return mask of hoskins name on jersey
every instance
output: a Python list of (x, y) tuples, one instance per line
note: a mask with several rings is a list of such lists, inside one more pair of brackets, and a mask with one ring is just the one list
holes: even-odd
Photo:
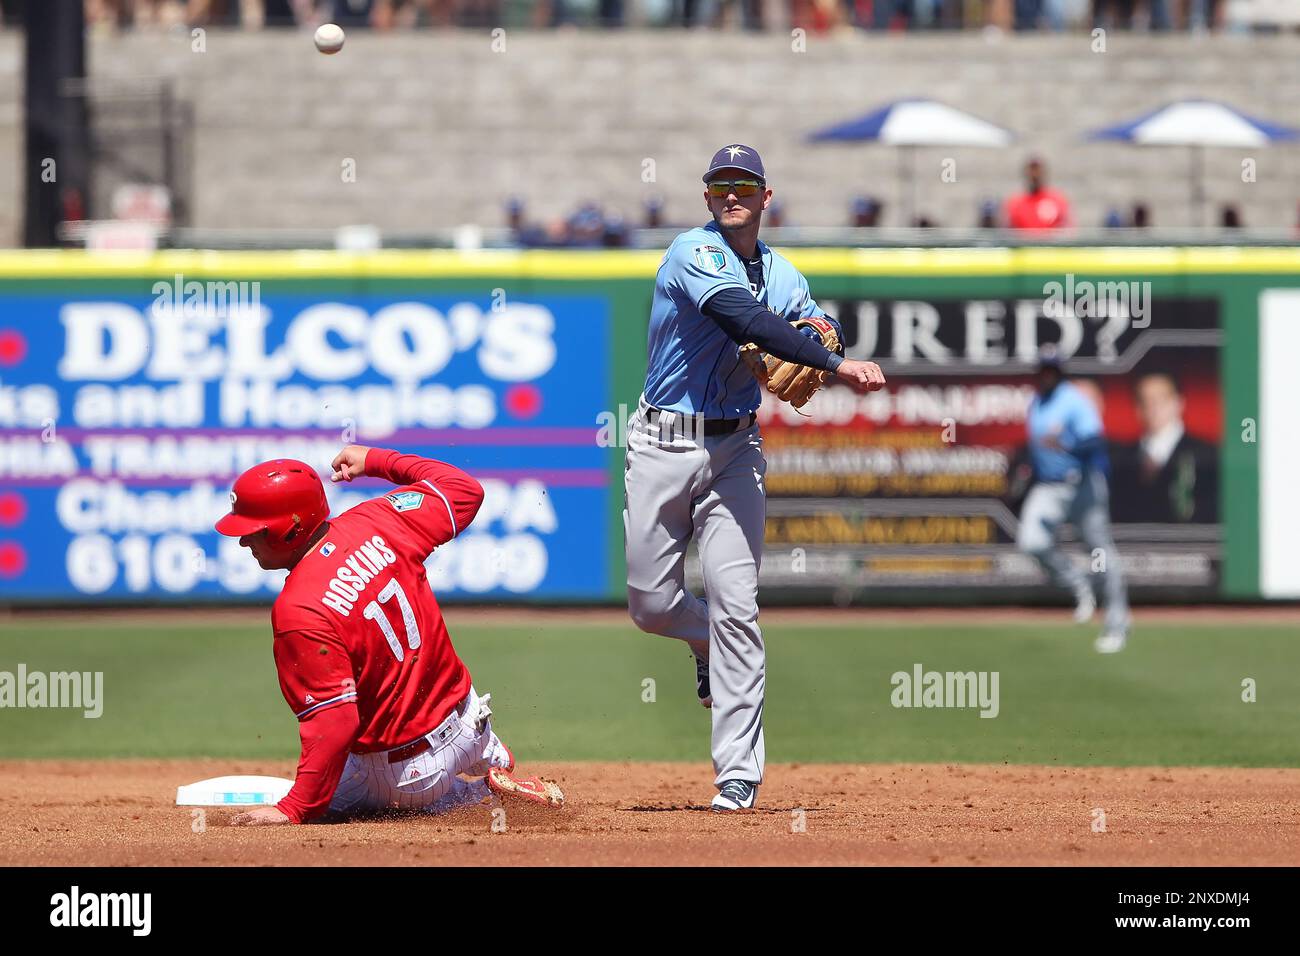
[[(396, 555), (380, 535), (376, 534), (346, 557), (327, 586), (327, 590), (321, 599), (323, 604), (343, 616), (348, 616), (368, 584), (386, 567), (396, 562)], [(333, 545), (327, 541), (319, 551), (327, 556), (333, 549)]]

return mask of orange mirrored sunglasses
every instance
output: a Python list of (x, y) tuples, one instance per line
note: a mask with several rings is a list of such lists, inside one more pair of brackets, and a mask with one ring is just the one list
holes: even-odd
[(738, 198), (745, 198), (753, 196), (764, 188), (763, 180), (752, 179), (722, 180), (712, 180), (707, 185), (710, 196), (717, 198), (723, 198), (733, 191)]

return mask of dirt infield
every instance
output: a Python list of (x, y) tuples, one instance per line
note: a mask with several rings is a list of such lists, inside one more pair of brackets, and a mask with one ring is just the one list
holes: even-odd
[(1194, 768), (1178, 769), (948, 765), (779, 765), (771, 767), (758, 811), (720, 817), (704, 810), (712, 791), (710, 768), (695, 764), (539, 764), (532, 767), (562, 782), (570, 803), (560, 812), (508, 807), (505, 832), (493, 832), (489, 804), (438, 817), (410, 816), (344, 824), (247, 830), (224, 825), (235, 811), (208, 810), (204, 832), (194, 832), (191, 809), (174, 807), (175, 785), (227, 773), (293, 774), (290, 762), (124, 761), (12, 761), (0, 763), (0, 865), (825, 865), (1294, 865), (1300, 862), (1300, 770)]

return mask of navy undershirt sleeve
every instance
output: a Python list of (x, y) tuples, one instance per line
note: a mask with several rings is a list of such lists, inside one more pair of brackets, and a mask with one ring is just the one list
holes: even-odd
[(764, 351), (784, 360), (834, 373), (843, 361), (842, 357), (829, 351), (818, 341), (802, 334), (789, 323), (769, 310), (750, 295), (737, 288), (723, 288), (710, 297), (702, 306), (702, 312), (720, 326), (732, 340), (741, 345), (753, 342)]
[(1071, 450), (1078, 459), (1085, 470), (1100, 472), (1104, 477), (1109, 475), (1109, 459), (1106, 440), (1103, 436), (1097, 435), (1077, 443)]

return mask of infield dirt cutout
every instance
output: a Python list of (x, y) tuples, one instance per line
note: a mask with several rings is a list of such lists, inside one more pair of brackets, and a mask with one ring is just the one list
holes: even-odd
[(222, 760), (0, 761), (0, 865), (648, 865), (1295, 865), (1300, 862), (1300, 769), (1042, 767), (1018, 765), (772, 765), (756, 811), (724, 816), (708, 812), (713, 772), (704, 764), (642, 763), (536, 763), (520, 769), (549, 776), (563, 785), (568, 803), (563, 810), (508, 806), (505, 832), (494, 832), (491, 804), (439, 816), (413, 814), (341, 824), (245, 829), (225, 825), (238, 810), (208, 808), (201, 828), (190, 808), (174, 806), (176, 785), (220, 774), (294, 775), (292, 762)]

